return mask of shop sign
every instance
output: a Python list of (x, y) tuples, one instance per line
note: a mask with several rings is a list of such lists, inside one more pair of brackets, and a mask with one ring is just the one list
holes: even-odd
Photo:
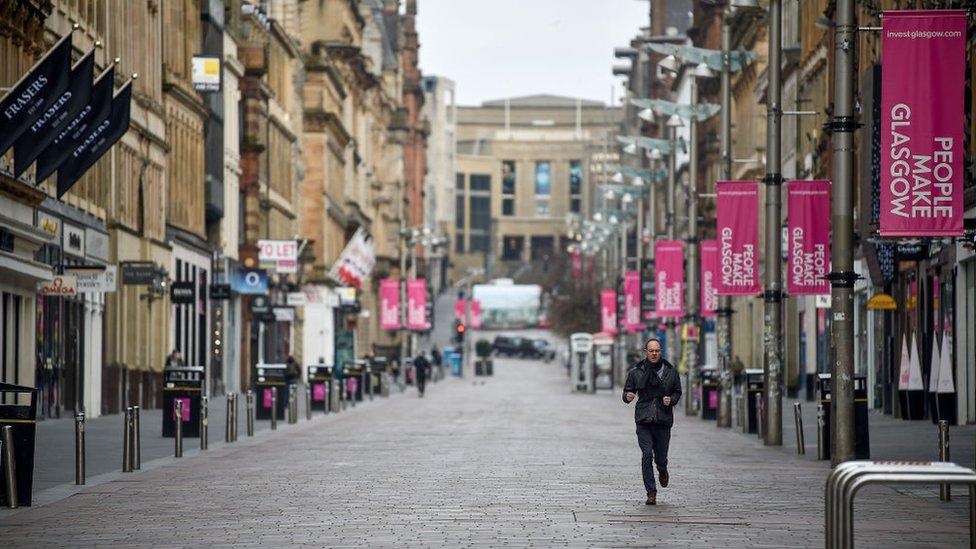
[(86, 228), (85, 233), (85, 246), (88, 257), (98, 259), (104, 261), (108, 261), (108, 250), (109, 240), (106, 234), (91, 228)]
[(293, 240), (258, 240), (258, 256), (260, 267), (281, 274), (292, 274), (297, 272), (298, 246), (297, 241)]
[(219, 92), (221, 89), (221, 59), (217, 56), (212, 56), (198, 55), (192, 57), (191, 74), (192, 83), (194, 90), (202, 92)]
[(72, 267), (65, 270), (76, 276), (77, 282), (77, 293), (96, 293), (115, 292), (117, 289), (117, 268), (114, 264), (103, 267)]
[(195, 300), (195, 283), (192, 281), (178, 281), (172, 283), (170, 289), (171, 304), (192, 304)]
[(85, 258), (85, 232), (84, 228), (73, 225), (67, 223), (63, 223), (62, 243), (62, 247), (65, 254), (72, 255), (81, 258)]
[(373, 270), (376, 262), (372, 239), (361, 226), (349, 241), (338, 259), (333, 265), (329, 275), (333, 279), (354, 287), (359, 288)]
[(274, 316), (274, 319), (279, 322), (295, 322), (295, 309), (292, 307), (280, 307), (274, 307), (272, 311)]
[(877, 293), (868, 300), (866, 306), (870, 310), (897, 310), (897, 303), (891, 295), (884, 293)]
[(38, 210), (37, 215), (37, 228), (49, 236), (60, 241), (61, 237), (62, 227), (60, 218), (50, 214)]
[(73, 296), (77, 295), (77, 277), (73, 274), (65, 274), (61, 275), (55, 275), (52, 280), (40, 283), (38, 293), (43, 296)]
[(291, 307), (301, 306), (305, 305), (306, 301), (305, 292), (289, 292), (286, 296), (286, 304)]
[(230, 283), (232, 290), (240, 294), (249, 295), (263, 295), (267, 293), (268, 289), (268, 282), (267, 273), (262, 269), (236, 269), (232, 271)]
[(154, 279), (157, 275), (158, 268), (156, 264), (152, 262), (145, 262), (138, 261), (134, 262), (124, 262), (121, 264), (122, 268), (122, 285), (151, 285)]
[(211, 284), (209, 287), (209, 296), (211, 300), (228, 300), (231, 296), (231, 288), (229, 284)]

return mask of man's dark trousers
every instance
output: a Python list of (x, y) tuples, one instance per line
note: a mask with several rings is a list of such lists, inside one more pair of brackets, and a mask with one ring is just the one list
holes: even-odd
[(671, 428), (666, 426), (637, 424), (637, 434), (639, 446), (642, 452), (642, 471), (645, 488), (648, 493), (656, 492), (655, 473), (654, 468), (655, 464), (661, 470), (666, 470)]

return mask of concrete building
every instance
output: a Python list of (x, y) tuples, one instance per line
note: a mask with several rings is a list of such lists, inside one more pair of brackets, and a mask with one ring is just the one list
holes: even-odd
[(549, 260), (565, 253), (567, 216), (575, 214), (586, 216), (592, 205), (590, 169), (591, 154), (612, 147), (611, 136), (619, 123), (621, 109), (600, 102), (548, 95), (531, 96), (487, 101), (476, 107), (459, 107), (457, 121), (458, 149), (455, 194), (454, 223), (450, 225), (452, 259), (449, 280), (459, 280), (469, 267), (486, 267), (491, 276), (501, 276), (516, 273), (521, 266), (533, 262), (540, 266)]
[[(430, 128), (427, 143), (426, 165), (427, 171), (424, 181), (424, 226), (432, 235), (447, 235), (451, 224), (454, 220), (455, 175), (457, 170), (457, 107), (455, 100), (455, 84), (452, 80), (439, 76), (425, 76), (422, 81), (424, 96), (423, 116)], [(446, 286), (449, 251), (446, 246), (439, 246), (435, 249), (427, 251), (427, 273), (434, 295)]]

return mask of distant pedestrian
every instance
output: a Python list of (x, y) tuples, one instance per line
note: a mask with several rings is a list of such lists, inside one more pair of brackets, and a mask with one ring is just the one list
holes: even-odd
[(679, 375), (673, 365), (661, 356), (661, 344), (657, 338), (652, 337), (645, 342), (646, 357), (629, 369), (623, 391), (623, 401), (628, 404), (636, 398), (635, 418), (638, 441), (642, 454), (642, 474), (647, 496), (646, 505), (655, 505), (657, 491), (653, 468), (657, 465), (661, 487), (667, 487), (669, 481), (668, 466), (668, 452), (673, 421), (673, 409), (677, 404), (682, 394)]
[(179, 351), (175, 349), (167, 356), (165, 363), (165, 368), (172, 368), (185, 367), (185, 363)]
[(431, 359), (434, 369), (434, 375), (433, 377), (434, 381), (438, 381), (444, 378), (443, 357), (436, 345), (432, 348), (431, 355)]
[(292, 384), (298, 384), (301, 373), (301, 369), (293, 356), (288, 356), (286, 360), (286, 370), (285, 374), (287, 383)]
[(414, 371), (414, 380), (418, 389), (419, 396), (423, 398), (425, 388), (426, 380), (430, 363), (422, 351), (421, 351), (413, 361)]

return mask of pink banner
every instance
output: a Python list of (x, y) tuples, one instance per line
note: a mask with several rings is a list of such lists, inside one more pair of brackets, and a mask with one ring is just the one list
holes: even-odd
[(386, 330), (398, 330), (400, 327), (400, 281), (395, 278), (385, 278), (380, 281), (380, 328)]
[(966, 63), (967, 13), (963, 10), (915, 10), (911, 11), (884, 11), (882, 21), (882, 64), (880, 212), (879, 233), (883, 236), (958, 236), (963, 234), (964, 140), (964, 92)]
[(642, 329), (642, 325), (640, 315), (640, 273), (637, 271), (627, 271), (624, 275), (623, 287), (624, 295), (624, 318), (622, 324), (624, 330), (628, 333), (633, 333)]
[(426, 314), (426, 283), (425, 279), (412, 279), (407, 281), (407, 329), (412, 330), (426, 330), (430, 327), (427, 321)]
[(581, 275), (582, 271), (582, 257), (580, 252), (576, 251), (571, 254), (572, 264), (572, 275), (574, 280), (578, 280)]
[(454, 318), (463, 322), (465, 319), (466, 303), (465, 299), (458, 297), (455, 302), (454, 313)]
[(701, 313), (702, 317), (715, 317), (718, 309), (718, 279), (719, 275), (718, 244), (716, 240), (705, 240), (700, 242), (701, 275), (700, 273), (701, 288), (700, 292)]
[(601, 327), (601, 331), (610, 334), (615, 334), (617, 331), (616, 306), (616, 292), (613, 290), (601, 290), (600, 297)]
[(788, 294), (793, 295), (821, 295), (830, 294), (830, 285), (826, 278), (830, 265), (830, 181), (825, 180), (789, 181), (787, 202), (788, 210)]
[(470, 328), (477, 329), (481, 328), (482, 322), (482, 312), (481, 308), (480, 301), (476, 300), (471, 300), (471, 315)]
[(717, 192), (717, 231), (719, 246), (720, 275), (718, 289), (720, 295), (757, 295), (760, 290), (758, 278), (758, 231), (759, 209), (758, 181), (718, 181), (716, 186)]
[(684, 316), (684, 246), (682, 241), (656, 241), (655, 247), (656, 307), (655, 317), (659, 318), (680, 317)]

